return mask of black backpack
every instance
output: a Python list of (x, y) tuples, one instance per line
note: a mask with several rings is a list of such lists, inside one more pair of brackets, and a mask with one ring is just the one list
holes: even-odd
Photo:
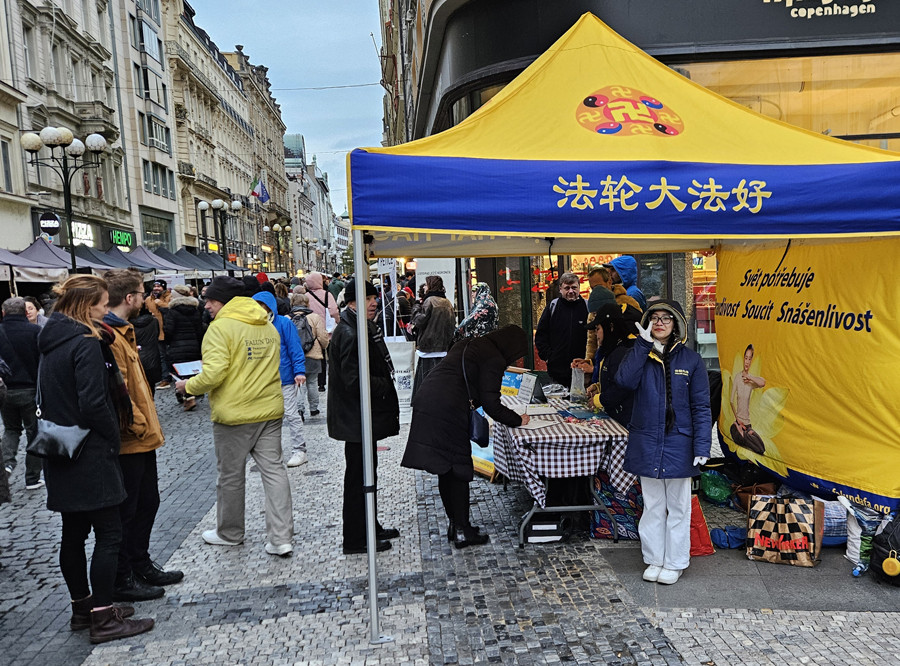
[(897, 514), (881, 533), (873, 537), (870, 556), (870, 568), (877, 576), (881, 580), (895, 586), (900, 586), (900, 575), (891, 576), (884, 572), (883, 563), (889, 556), (900, 559), (900, 509), (898, 509)]
[(304, 353), (306, 353), (310, 351), (314, 345), (316, 340), (310, 325), (305, 314), (301, 313), (297, 313), (292, 319), (298, 333)]

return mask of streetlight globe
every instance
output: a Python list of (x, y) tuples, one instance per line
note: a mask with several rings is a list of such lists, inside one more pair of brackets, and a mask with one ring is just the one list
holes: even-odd
[(35, 153), (39, 151), (43, 148), (44, 144), (39, 135), (32, 132), (28, 132), (21, 135), (20, 140), (20, 144), (24, 150), (30, 153)]
[(314, 237), (310, 239), (310, 241), (312, 244), (316, 244), (318, 241), (319, 240), (315, 237)]
[(199, 211), (206, 211), (209, 209), (210, 205), (208, 202), (204, 201), (200, 201), (197, 206)]
[(85, 144), (88, 150), (93, 153), (100, 153), (105, 152), (108, 146), (106, 139), (101, 134), (93, 133), (86, 137)]
[(41, 140), (46, 146), (53, 147), (60, 145), (61, 139), (60, 133), (58, 129), (54, 127), (45, 127), (40, 131), (39, 136)]
[(243, 208), (242, 202), (238, 200), (235, 200), (231, 202), (231, 209), (234, 211), (239, 211)]
[(292, 228), (291, 227), (290, 225), (286, 225), (284, 228), (284, 231), (289, 232), (290, 232)]
[(214, 199), (211, 203), (212, 207), (217, 210), (218, 210), (222, 209), (225, 205), (224, 201), (221, 199)]
[(268, 225), (264, 225), (262, 228), (263, 232), (267, 233), (270, 231), (270, 227)]
[(281, 231), (282, 229), (281, 225), (279, 223), (275, 223), (272, 228), (276, 233)]
[(79, 157), (83, 155), (85, 151), (85, 145), (80, 139), (74, 138), (65, 149), (67, 154), (73, 157)]
[(58, 127), (57, 130), (60, 136), (59, 141), (59, 145), (64, 146), (69, 146), (74, 139), (74, 135), (70, 129), (63, 127)]

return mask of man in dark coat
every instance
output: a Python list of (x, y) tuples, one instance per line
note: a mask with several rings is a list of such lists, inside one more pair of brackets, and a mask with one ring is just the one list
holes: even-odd
[(553, 380), (567, 387), (571, 384), (571, 364), (574, 359), (585, 358), (587, 340), (584, 327), (588, 313), (587, 303), (580, 295), (580, 280), (574, 273), (564, 273), (559, 280), (560, 297), (552, 300), (544, 310), (539, 321), (535, 336), (535, 344), (540, 358), (546, 362), (548, 373)]
[[(37, 434), (37, 423), (35, 398), (39, 359), (38, 336), (42, 328), (27, 321), (24, 299), (15, 297), (6, 300), (2, 305), (3, 319), (0, 329), (0, 356), (7, 362), (11, 373), (7, 383), (8, 389), (7, 396), (0, 411), (4, 426), (2, 441), (2, 452), (5, 469), (10, 474), (15, 468), (19, 445), (23, 429), (29, 444)], [(25, 479), (26, 489), (33, 490), (41, 488), (44, 484), (41, 478), (41, 459), (26, 453), (25, 460)]]
[[(350, 279), (345, 288), (346, 305), (333, 332), (329, 350), (329, 382), (327, 418), (328, 433), (331, 438), (345, 441), (345, 469), (343, 510), (343, 552), (347, 554), (366, 553), (366, 519), (362, 439), (362, 409), (360, 403), (356, 292), (355, 279)], [(377, 307), (377, 293), (373, 285), (367, 282), (364, 313), (368, 320), (367, 324), (369, 341), (369, 373), (371, 383), (372, 421), (373, 440), (372, 449), (373, 460), (377, 469), (377, 440), (399, 434), (399, 403), (392, 377), (393, 370), (388, 350), (380, 330), (373, 322)], [(381, 551), (391, 548), (390, 539), (398, 537), (399, 531), (382, 527), (376, 517), (376, 550)]]

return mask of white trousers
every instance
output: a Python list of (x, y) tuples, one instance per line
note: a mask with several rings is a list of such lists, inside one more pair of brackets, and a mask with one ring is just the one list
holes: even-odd
[(673, 570), (683, 570), (689, 566), (690, 558), (691, 482), (691, 478), (662, 479), (640, 476), (644, 505), (643, 512), (639, 522), (639, 533), (643, 557), (645, 564), (658, 566)]
[(303, 421), (299, 412), (298, 399), (298, 387), (293, 383), (282, 385), (282, 391), (284, 402), (284, 421), (287, 425), (289, 430), (289, 435), (288, 440), (291, 445), (291, 454), (284, 457), (288, 458), (294, 454), (302, 451), (306, 452), (306, 445), (303, 427)]

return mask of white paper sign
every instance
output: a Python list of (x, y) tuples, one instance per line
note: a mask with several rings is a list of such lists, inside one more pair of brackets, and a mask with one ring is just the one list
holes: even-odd
[(377, 263), (377, 271), (378, 275), (384, 275), (386, 274), (394, 276), (393, 275), (396, 262), (394, 258), (378, 258)]
[(452, 258), (444, 259), (416, 259), (416, 283), (417, 287), (425, 284), (425, 277), (432, 275), (440, 276), (442, 278), (447, 297), (450, 302), (456, 306), (456, 299), (455, 295), (457, 268), (457, 260)]

